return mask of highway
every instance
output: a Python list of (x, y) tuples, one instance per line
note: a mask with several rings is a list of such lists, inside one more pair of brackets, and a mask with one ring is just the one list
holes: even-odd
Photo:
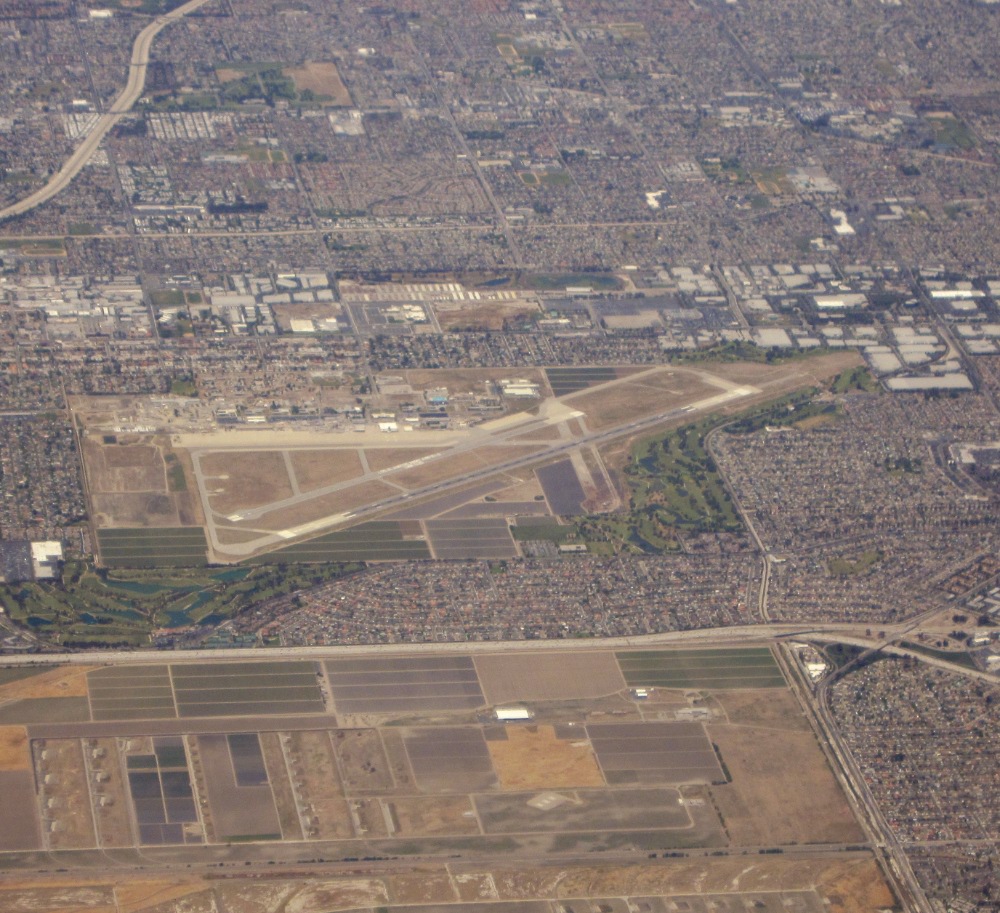
[(133, 45), (126, 86), (112, 104), (109, 110), (100, 116), (82, 142), (47, 184), (20, 201), (0, 210), (0, 221), (26, 213), (53, 198), (67, 186), (90, 160), (111, 128), (131, 109), (143, 94), (152, 43), (157, 35), (167, 26), (204, 5), (209, 0), (190, 0), (169, 13), (156, 18), (139, 33)]

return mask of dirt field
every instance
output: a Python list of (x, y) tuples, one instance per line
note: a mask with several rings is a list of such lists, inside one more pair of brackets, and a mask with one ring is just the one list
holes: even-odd
[(787, 730), (810, 731), (810, 726), (792, 692), (769, 689), (765, 691), (719, 691), (714, 693), (713, 697), (724, 711), (729, 722), (735, 725), (748, 725)]
[(892, 898), (875, 862), (869, 858), (844, 858), (832, 855), (805, 860), (747, 858), (664, 860), (657, 865), (532, 868), (527, 866), (515, 868), (493, 867), (492, 874), (500, 900), (517, 900), (538, 897), (604, 897), (723, 893), (781, 890), (807, 890), (815, 886), (823, 896), (830, 898), (831, 913), (866, 913), (892, 906)]
[(474, 657), (474, 661), (484, 693), (489, 703), (494, 705), (522, 701), (569, 700), (604, 696), (624, 690), (626, 686), (612, 652), (557, 653), (547, 654), (544, 662), (539, 662), (538, 655), (523, 653), (487, 654)]
[(31, 754), (26, 729), (21, 726), (2, 726), (0, 730), (0, 770), (6, 771), (19, 770), (27, 770), (31, 768)]
[(287, 734), (286, 748), (293, 789), (298, 797), (300, 807), (311, 811), (306, 837), (310, 839), (334, 839), (354, 836), (350, 813), (344, 798), (329, 733), (325, 730), (292, 732)]
[(447, 903), (461, 899), (458, 894), (452, 878), (446, 872), (429, 870), (389, 876), (390, 894), (395, 904), (414, 904)]
[(83, 445), (84, 456), (87, 462), (90, 483), (93, 490), (118, 493), (133, 492), (161, 492), (166, 490), (165, 467), (158, 448), (147, 444), (120, 444), (103, 445), (93, 438), (86, 438)]
[(387, 800), (387, 804), (401, 836), (468, 835), (481, 833), (470, 801), (466, 796), (450, 797), (415, 797)]
[(296, 90), (300, 93), (307, 90), (311, 91), (318, 96), (329, 96), (332, 100), (325, 103), (334, 106), (350, 106), (352, 102), (351, 97), (339, 74), (336, 64), (331, 62), (308, 61), (301, 67), (285, 68), (283, 72), (294, 81)]
[(804, 859), (761, 857), (662, 860), (650, 865), (535, 866), (484, 866), (454, 875), (443, 866), (430, 864), (384, 877), (347, 877), (339, 879), (227, 879), (208, 882), (181, 875), (173, 879), (135, 879), (122, 872), (113, 882), (85, 876), (61, 875), (51, 879), (6, 879), (0, 890), (0, 909), (65, 913), (191, 913), (223, 909), (245, 913), (309, 913), (316, 910), (341, 911), (362, 908), (386, 908), (388, 904), (408, 904), (542, 899), (665, 896), (806, 890), (815, 889), (826, 900), (828, 913), (867, 913), (893, 907), (893, 899), (873, 859), (832, 855)]
[(281, 747), (280, 734), (273, 732), (262, 732), (259, 736), (262, 752), (278, 815), (283, 840), (302, 840), (303, 835), (295, 799)]
[(428, 447), (424, 448), (373, 448), (365, 448), (365, 457), (371, 471), (377, 472), (427, 456), (442, 452), (443, 448)]
[(52, 824), (47, 835), (48, 845), (53, 849), (79, 849), (96, 846), (88, 785), (81, 743), (73, 738), (32, 743), (37, 782), (41, 784), (39, 799)]
[(63, 666), (23, 679), (0, 686), (0, 700), (9, 700), (62, 697), (84, 697), (88, 696), (87, 673), (100, 667), (96, 666)]
[[(712, 790), (732, 840), (738, 845), (766, 846), (793, 843), (831, 842), (836, 843), (863, 840), (863, 835), (811, 731), (788, 731), (765, 727), (711, 725), (707, 729), (734, 781)], [(789, 776), (789, 763), (794, 764), (794, 776)]]
[(378, 730), (374, 729), (358, 729), (350, 730), (340, 729), (333, 734), (333, 744), (340, 763), (346, 792), (352, 795), (359, 792), (378, 792), (392, 789), (394, 785), (393, 779)]
[(506, 726), (507, 740), (488, 741), (487, 745), (502, 787), (508, 790), (519, 790), (585, 787), (603, 787), (605, 783), (591, 748), (582, 731), (580, 740), (561, 740), (556, 738), (553, 727), (548, 725), (528, 726)]
[(95, 817), (101, 845), (109, 847), (130, 846), (134, 844), (126, 795), (126, 788), (115, 738), (102, 738), (85, 741), (84, 750), (90, 752), (90, 769), (94, 777), (93, 784), (95, 795)]
[(301, 491), (309, 491), (353, 479), (362, 474), (362, 466), (357, 451), (349, 449), (333, 449), (320, 451), (308, 450), (288, 452), (298, 486)]
[(293, 493), (283, 456), (279, 451), (221, 451), (201, 456), (200, 462), (209, 494), (209, 503), (213, 510), (224, 516), (245, 509), (263, 506), (290, 497)]
[(488, 330), (502, 330), (505, 320), (522, 314), (538, 312), (538, 306), (531, 302), (491, 302), (458, 308), (442, 307), (439, 303), (433, 307), (441, 329), (446, 332), (454, 328), (474, 328)]

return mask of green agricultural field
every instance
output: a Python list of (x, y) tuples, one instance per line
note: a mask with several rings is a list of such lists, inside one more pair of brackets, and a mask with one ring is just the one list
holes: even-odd
[(769, 647), (754, 648), (726, 648), (703, 650), (657, 650), (618, 652), (616, 657), (626, 682), (629, 686), (708, 690), (786, 687), (786, 683)]

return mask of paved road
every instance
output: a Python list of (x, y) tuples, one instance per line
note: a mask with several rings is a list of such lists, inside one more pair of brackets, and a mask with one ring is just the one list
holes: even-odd
[(47, 184), (24, 199), (0, 211), (0, 221), (23, 214), (46, 202), (63, 190), (90, 160), (109, 131), (133, 106), (143, 94), (151, 47), (154, 39), (165, 27), (205, 4), (209, 0), (191, 0), (171, 12), (157, 18), (141, 31), (134, 42), (126, 86), (106, 113), (102, 114), (80, 145)]

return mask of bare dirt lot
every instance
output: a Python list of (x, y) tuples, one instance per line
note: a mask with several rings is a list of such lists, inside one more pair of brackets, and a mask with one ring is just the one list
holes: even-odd
[(457, 308), (435, 305), (434, 309), (439, 324), (445, 332), (455, 328), (474, 328), (484, 330), (501, 330), (506, 320), (519, 315), (538, 312), (538, 306), (533, 302), (491, 302), (489, 303)]
[(353, 836), (350, 812), (344, 799), (329, 732), (323, 730), (291, 732), (284, 736), (293, 789), (298, 798), (300, 808), (308, 810), (307, 837), (311, 839), (335, 839)]
[(94, 847), (95, 839), (87, 779), (80, 741), (72, 738), (32, 743), (37, 783), (41, 784), (39, 799), (51, 822), (48, 835), (49, 846), (53, 849), (74, 849)]
[(29, 770), (31, 766), (31, 755), (25, 727), (21, 726), (2, 726), (0, 730), (0, 770), (6, 771), (21, 770)]
[(283, 73), (292, 79), (298, 92), (310, 91), (321, 98), (328, 97), (332, 100), (324, 103), (334, 106), (350, 106), (352, 102), (351, 97), (339, 74), (336, 64), (332, 62), (308, 61), (300, 67), (286, 68)]
[(290, 497), (293, 493), (283, 456), (279, 451), (220, 451), (201, 456), (200, 463), (210, 495), (209, 502), (213, 510), (222, 515), (228, 515), (238, 511), (262, 506)]
[(315, 450), (289, 451), (289, 457), (300, 491), (309, 491), (353, 479), (362, 474), (362, 465), (357, 451), (352, 449), (333, 449), (329, 450)]
[(124, 492), (165, 491), (165, 469), (159, 449), (147, 444), (120, 444), (103, 445), (93, 438), (86, 438), (83, 445), (92, 487), (99, 491)]
[(570, 700), (580, 698), (600, 697), (625, 690), (626, 685), (611, 651), (582, 651), (578, 653), (546, 654), (544, 662), (540, 662), (537, 654), (520, 653), (479, 655), (474, 658), (476, 669), (488, 702), (495, 705), (518, 701)]
[(741, 845), (764, 846), (794, 843), (850, 842), (863, 839), (862, 833), (811, 731), (791, 731), (761, 726), (711, 726), (709, 732), (732, 776), (732, 782), (712, 790), (732, 840)]
[(386, 802), (401, 836), (463, 835), (480, 834), (479, 828), (472, 805), (468, 797), (461, 796), (453, 797), (414, 797), (395, 799)]
[(507, 740), (491, 740), (487, 744), (502, 787), (513, 790), (546, 789), (605, 786), (604, 780), (590, 745), (581, 729), (581, 738), (577, 740), (556, 738), (553, 727), (548, 725), (528, 726), (512, 726), (506, 726)]
[(802, 731), (810, 731), (810, 726), (792, 692), (775, 689), (769, 689), (765, 691), (718, 691), (712, 695), (722, 708), (729, 722), (735, 725), (748, 725), (779, 729)]
[(483, 446), (475, 450), (439, 458), (418, 467), (402, 470), (387, 476), (387, 480), (411, 489), (420, 488), (438, 481), (510, 460), (539, 451), (542, 446), (520, 445), (516, 446)]
[(341, 729), (332, 734), (334, 747), (339, 760), (343, 774), (345, 790), (350, 794), (361, 792), (390, 790), (395, 786), (378, 729)]

